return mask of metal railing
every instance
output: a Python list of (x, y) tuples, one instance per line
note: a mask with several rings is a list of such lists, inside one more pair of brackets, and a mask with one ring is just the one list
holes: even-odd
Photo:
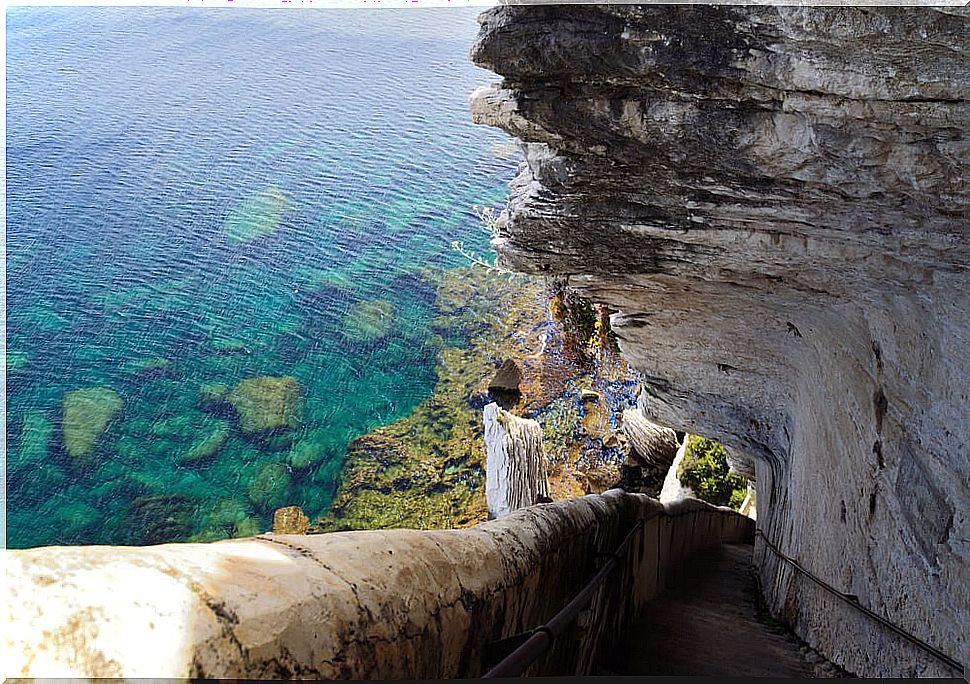
[(609, 559), (575, 597), (548, 622), (523, 635), (512, 637), (505, 642), (523, 641), (519, 646), (482, 676), (484, 678), (518, 677), (529, 665), (550, 648), (554, 640), (564, 632), (591, 599), (598, 588), (617, 566), (635, 536), (649, 520), (664, 515), (664, 511), (656, 511), (638, 520), (613, 554), (608, 554)]
[[(637, 520), (633, 527), (613, 553), (599, 553), (598, 556), (608, 557), (607, 561), (577, 595), (548, 622), (528, 632), (505, 639), (490, 646), (499, 651), (514, 649), (484, 674), (482, 678), (516, 677), (551, 647), (554, 640), (563, 634), (591, 599), (598, 588), (619, 564), (635, 536), (648, 521), (657, 518), (673, 518), (700, 513), (717, 513), (738, 515), (732, 511), (714, 509), (703, 511), (690, 511), (672, 514), (662, 511), (655, 511)], [(658, 547), (658, 571), (659, 573), (660, 556)], [(658, 533), (658, 546), (661, 539)]]
[(954, 658), (948, 655), (866, 607), (860, 604), (857, 596), (843, 592), (821, 579), (805, 568), (796, 560), (785, 554), (773, 543), (769, 540), (763, 530), (759, 528), (754, 531), (756, 536), (761, 537), (766, 547), (770, 550), (779, 558), (792, 566), (797, 571), (828, 592), (867, 616), (913, 644), (962, 675), (966, 673), (966, 667)]

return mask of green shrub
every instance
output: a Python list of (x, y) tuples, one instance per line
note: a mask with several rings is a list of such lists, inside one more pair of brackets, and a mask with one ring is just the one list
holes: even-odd
[(683, 484), (691, 489), (697, 497), (714, 505), (729, 506), (737, 510), (747, 494), (746, 482), (743, 478), (730, 472), (727, 461), (725, 447), (718, 442), (689, 434), (684, 457), (678, 470), (678, 477)]

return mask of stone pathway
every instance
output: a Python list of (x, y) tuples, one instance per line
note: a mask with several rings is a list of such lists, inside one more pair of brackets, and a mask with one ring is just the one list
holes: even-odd
[(777, 628), (773, 628), (758, 618), (756, 581), (751, 563), (752, 545), (727, 545), (716, 551), (696, 556), (686, 563), (675, 583), (648, 605), (645, 615), (631, 626), (626, 636), (611, 653), (602, 659), (599, 675), (711, 675), (749, 677), (812, 677), (837, 675), (836, 669), (800, 645), (795, 638)]

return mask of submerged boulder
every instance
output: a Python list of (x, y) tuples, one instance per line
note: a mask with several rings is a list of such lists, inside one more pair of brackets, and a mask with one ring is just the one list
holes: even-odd
[(287, 461), (291, 467), (298, 469), (305, 468), (326, 458), (330, 450), (325, 440), (317, 435), (309, 435), (292, 446), (289, 451), (287, 457)]
[(291, 376), (262, 376), (243, 380), (239, 383), (226, 395), (226, 399), (238, 416), (240, 429), (245, 433), (256, 433), (291, 429), (300, 425), (303, 405), (302, 391), (298, 380)]
[(54, 425), (43, 412), (36, 410), (28, 412), (23, 421), (20, 433), (19, 450), (20, 464), (46, 464), (48, 459), (50, 441), (54, 431)]
[(131, 502), (125, 519), (123, 536), (127, 544), (158, 544), (185, 540), (192, 530), (195, 505), (191, 498), (179, 495), (150, 495), (136, 498)]
[(119, 394), (108, 387), (94, 387), (76, 390), (66, 393), (63, 398), (62, 421), (63, 444), (66, 451), (72, 458), (83, 458), (93, 454), (98, 441), (114, 417), (122, 408), (124, 403)]
[(207, 460), (215, 456), (222, 449), (229, 437), (230, 431), (228, 425), (221, 425), (197, 441), (178, 459), (181, 464), (192, 464)]
[(247, 488), (247, 494), (251, 503), (260, 508), (271, 509), (280, 504), (285, 495), (290, 483), (290, 474), (286, 466), (278, 463), (267, 463), (262, 466), (253, 480)]
[(366, 300), (357, 303), (352, 307), (343, 319), (342, 333), (348, 341), (360, 343), (368, 343), (377, 341), (387, 336), (393, 327), (394, 319), (394, 309), (392, 304), (384, 300)]
[(224, 230), (227, 240), (232, 243), (246, 243), (261, 237), (275, 233), (279, 228), (284, 215), (291, 208), (291, 202), (283, 191), (274, 185), (251, 196), (231, 211), (224, 222)]

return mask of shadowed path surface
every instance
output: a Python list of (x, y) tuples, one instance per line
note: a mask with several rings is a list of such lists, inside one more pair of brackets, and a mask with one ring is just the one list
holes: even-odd
[(648, 605), (643, 616), (631, 625), (626, 636), (612, 653), (603, 658), (602, 674), (631, 675), (692, 675), (814, 677), (816, 669), (800, 653), (799, 646), (758, 619), (756, 586), (751, 561), (752, 549), (751, 545), (726, 545), (717, 550), (697, 555), (687, 561), (669, 588)]

